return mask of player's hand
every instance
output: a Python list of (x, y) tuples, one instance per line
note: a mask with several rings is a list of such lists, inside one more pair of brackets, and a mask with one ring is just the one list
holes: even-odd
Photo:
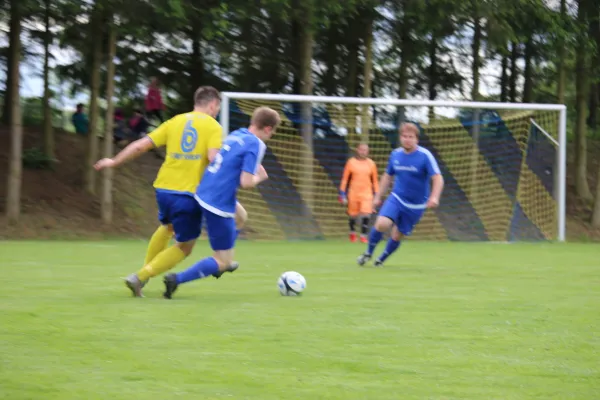
[(439, 199), (431, 197), (432, 198), (429, 198), (426, 204), (426, 207), (429, 208), (437, 208), (439, 205)]
[(381, 197), (377, 196), (375, 196), (373, 200), (373, 207), (374, 209), (378, 209), (381, 206), (382, 202)]
[(108, 158), (104, 158), (100, 160), (94, 165), (94, 168), (98, 171), (99, 171), (106, 168), (113, 168), (115, 165), (115, 161), (112, 159)]

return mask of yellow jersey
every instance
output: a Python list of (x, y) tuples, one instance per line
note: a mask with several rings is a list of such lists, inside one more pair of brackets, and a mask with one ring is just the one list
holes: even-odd
[(223, 131), (221, 125), (213, 118), (206, 114), (198, 112), (191, 112), (178, 115), (160, 125), (157, 129), (147, 135), (157, 147), (166, 146), (166, 157), (160, 169), (154, 182), (154, 187), (158, 190), (184, 194), (193, 195), (209, 163), (208, 156), (208, 149), (220, 149), (222, 142)]

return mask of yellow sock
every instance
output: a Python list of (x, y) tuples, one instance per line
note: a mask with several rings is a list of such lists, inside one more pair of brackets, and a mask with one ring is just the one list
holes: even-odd
[(149, 263), (140, 270), (137, 274), (139, 279), (143, 281), (172, 269), (174, 267), (186, 257), (185, 253), (178, 247), (174, 245), (161, 252)]
[(171, 238), (173, 234), (165, 225), (161, 225), (155, 232), (152, 236), (149, 243), (147, 250), (146, 256), (144, 262), (144, 266), (148, 265), (159, 253), (165, 250), (168, 246)]

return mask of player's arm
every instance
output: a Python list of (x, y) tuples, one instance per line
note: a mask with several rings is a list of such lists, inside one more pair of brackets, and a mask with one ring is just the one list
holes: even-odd
[(155, 147), (160, 147), (166, 145), (171, 119), (162, 124), (155, 130), (146, 136), (133, 142), (126, 147), (113, 158), (105, 158), (99, 161), (94, 165), (95, 169), (100, 170), (106, 168), (114, 168), (136, 158)]
[(216, 148), (209, 148), (208, 151), (208, 157), (209, 163), (211, 163), (215, 160), (216, 156), (219, 152), (220, 149)]
[(207, 145), (207, 156), (210, 164), (212, 163), (219, 152), (222, 145), (223, 131), (222, 127), (219, 123), (215, 121), (215, 123), (213, 127), (209, 133), (209, 139)]
[(430, 153), (429, 157), (429, 161), (427, 164), (427, 168), (429, 176), (431, 176), (431, 184), (432, 186), (429, 198), (427, 202), (427, 208), (434, 208), (438, 206), (443, 189), (444, 185), (444, 180), (438, 165), (434, 157)]
[(395, 172), (393, 164), (392, 153), (390, 156), (386, 170), (382, 176), (379, 183), (379, 191), (375, 194), (374, 199), (374, 205), (378, 207), (381, 203), (382, 194), (386, 194), (392, 180), (392, 176), (396, 173)]
[(374, 204), (378, 207), (381, 203), (381, 199), (383, 194), (386, 193), (389, 187), (392, 180), (392, 175), (390, 175), (386, 170), (382, 176), (379, 183), (379, 189), (380, 189), (374, 196)]
[(352, 168), (352, 158), (346, 162), (344, 169), (342, 178), (339, 189), (339, 194), (338, 201), (343, 204), (347, 204), (347, 190), (349, 181), (352, 174), (351, 172)]
[(268, 178), (266, 171), (262, 165), (261, 165), (265, 150), (266, 150), (265, 146), (262, 142), (256, 141), (248, 146), (250, 147), (245, 151), (242, 167), (242, 172), (240, 178), (240, 186), (245, 189), (253, 188)]
[(373, 194), (376, 195), (380, 192), (379, 187), (377, 166), (376, 165), (374, 161), (372, 164), (372, 171), (371, 176), (373, 188)]
[(105, 168), (114, 168), (138, 157), (144, 153), (150, 150), (154, 147), (154, 143), (148, 137), (144, 137), (133, 142), (126, 147), (113, 158), (105, 158), (98, 161), (94, 166), (96, 170), (101, 170)]
[(240, 179), (240, 186), (245, 189), (249, 189), (255, 187), (260, 183), (268, 179), (268, 175), (266, 171), (262, 165), (259, 166), (255, 174), (250, 173), (246, 171), (242, 171)]
[(444, 180), (442, 174), (436, 174), (431, 177), (432, 190), (431, 191), (430, 196), (427, 202), (427, 208), (434, 208), (438, 206), (443, 189), (444, 185)]

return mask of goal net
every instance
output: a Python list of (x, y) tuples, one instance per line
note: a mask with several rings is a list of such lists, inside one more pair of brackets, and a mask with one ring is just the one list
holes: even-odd
[(348, 218), (345, 207), (338, 203), (338, 190), (345, 164), (359, 143), (369, 143), (371, 157), (377, 165), (380, 176), (385, 170), (390, 152), (399, 146), (398, 126), (401, 121), (415, 122), (420, 129), (420, 145), (430, 150), (437, 159), (445, 181), (445, 185), (439, 209), (427, 211), (410, 238), (420, 240), (487, 241), (519, 241), (564, 240), (564, 152), (561, 147), (564, 140), (565, 106), (557, 105), (435, 102), (238, 93), (224, 93), (221, 115), (221, 122), (226, 133), (248, 126), (253, 109), (267, 105), (280, 113), (282, 124), (269, 142), (263, 163), (271, 178), (252, 190), (239, 190), (239, 199), (250, 215), (241, 238), (260, 239), (290, 239), (342, 238), (348, 235)]

